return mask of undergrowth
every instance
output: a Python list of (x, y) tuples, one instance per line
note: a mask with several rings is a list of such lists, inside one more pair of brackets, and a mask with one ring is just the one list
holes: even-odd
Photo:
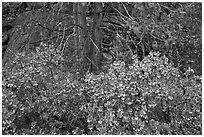
[(136, 56), (132, 57), (133, 62), (127, 66), (124, 61), (115, 61), (110, 67), (107, 73), (101, 72), (99, 75), (87, 74), (84, 81), (78, 81), (73, 79), (72, 74), (63, 70), (63, 66), (65, 62), (60, 52), (51, 45), (42, 44), (35, 52), (29, 53), (19, 53), (14, 60), (3, 68), (3, 76), (2, 119), (2, 130), (3, 134), (70, 134), (111, 135), (128, 134), (132, 135), (139, 134), (152, 134), (150, 135), (159, 134), (177, 135), (184, 134), (202, 134), (202, 93), (200, 77), (192, 75), (194, 71), (188, 70), (184, 76), (180, 76), (178, 69), (174, 67), (166, 57), (152, 51), (146, 58), (139, 62)]

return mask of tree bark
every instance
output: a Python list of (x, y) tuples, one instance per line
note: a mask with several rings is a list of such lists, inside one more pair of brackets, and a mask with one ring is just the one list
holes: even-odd
[(74, 45), (77, 49), (78, 52), (79, 40), (79, 30), (77, 24), (78, 26), (78, 19), (79, 21), (78, 14), (78, 3), (74, 3), (73, 6), (74, 21), (74, 26), (75, 24), (74, 30), (74, 34), (75, 32), (74, 37)]
[(99, 65), (100, 53), (99, 55), (100, 51), (101, 47), (100, 48), (101, 39), (101, 35), (100, 28), (99, 28), (102, 22), (102, 14), (97, 14), (102, 10), (102, 6), (101, 3), (94, 3), (94, 15), (92, 29), (91, 44), (90, 42), (91, 47), (90, 49), (90, 53), (91, 67), (90, 71), (94, 73), (97, 73), (99, 70)]

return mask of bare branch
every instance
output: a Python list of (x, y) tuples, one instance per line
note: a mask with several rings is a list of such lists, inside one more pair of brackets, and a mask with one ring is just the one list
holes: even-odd
[(127, 9), (123, 3), (122, 1), (121, 3), (122, 5), (125, 10), (125, 11), (129, 17), (130, 18), (133, 20), (133, 19), (130, 15)]
[(60, 43), (59, 47), (61, 47), (61, 45), (64, 39), (65, 33), (65, 25), (64, 27), (63, 36)]
[(75, 34), (75, 30), (73, 33), (68, 36), (62, 48), (61, 49), (61, 54), (63, 54), (63, 52), (69, 39), (71, 36), (71, 35)]
[(98, 66), (92, 61), (91, 60), (88, 56), (87, 58), (98, 70)]
[(92, 39), (91, 37), (90, 39), (91, 41), (98, 51), (99, 53), (100, 50)]

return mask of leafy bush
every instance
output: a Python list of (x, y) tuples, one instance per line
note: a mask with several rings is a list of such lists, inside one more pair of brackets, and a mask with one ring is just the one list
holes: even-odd
[[(87, 119), (89, 123), (89, 127), (92, 131), (91, 134), (201, 134), (201, 84), (195, 83), (195, 79), (190, 78), (182, 79), (177, 69), (173, 67), (171, 63), (168, 63), (168, 59), (164, 56), (162, 56), (158, 53), (151, 53), (141, 62), (136, 59), (134, 61), (129, 67), (126, 67), (124, 62), (118, 61), (114, 62), (106, 74), (102, 73), (99, 75), (93, 75), (89, 74), (86, 78), (87, 83), (88, 93), (90, 95), (91, 101), (84, 106), (84, 109), (89, 113)], [(190, 118), (192, 122), (191, 126), (189, 126), (190, 122)], [(191, 82), (187, 85), (185, 81)], [(189, 99), (193, 99), (193, 101), (187, 100)]]
[(202, 111), (201, 84), (199, 77), (191, 76), (191, 71), (186, 72), (186, 76), (182, 78), (179, 74), (178, 69), (174, 68), (165, 56), (162, 56), (158, 53), (151, 53), (142, 61), (138, 61), (137, 57), (133, 57), (132, 62), (128, 65), (121, 61), (115, 61), (110, 67), (107, 73), (100, 73), (99, 75), (87, 74), (85, 81), (81, 82), (74, 80), (71, 74), (63, 70), (64, 60), (59, 51), (55, 49), (52, 45), (42, 44), (35, 52), (29, 53), (19, 53), (11, 64), (7, 64), (3, 69), (3, 75), (2, 120), (3, 126), (2, 130), (3, 134), (201, 134), (201, 116)]
[[(78, 83), (72, 79), (71, 80), (72, 75), (63, 71), (63, 63), (64, 61), (59, 51), (55, 49), (53, 45), (42, 44), (41, 47), (37, 48), (36, 52), (28, 53), (23, 52), (18, 54), (11, 64), (7, 64), (3, 70), (3, 120), (3, 133), (6, 134), (61, 134), (63, 128), (66, 128), (63, 130), (69, 130), (68, 134), (72, 134), (72, 130), (75, 130), (76, 125), (76, 121), (83, 120), (83, 124), (85, 123), (84, 116), (85, 114), (80, 111), (80, 104), (83, 103), (83, 96), (78, 88), (82, 86)], [(75, 123), (74, 127), (70, 124)], [(37, 116), (35, 114), (41, 114)]]

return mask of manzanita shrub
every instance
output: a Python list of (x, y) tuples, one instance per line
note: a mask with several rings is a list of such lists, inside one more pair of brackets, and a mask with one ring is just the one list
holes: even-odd
[(202, 110), (201, 83), (196, 83), (196, 78), (190, 77), (182, 78), (179, 74), (178, 69), (174, 68), (172, 64), (168, 62), (168, 59), (164, 56), (162, 56), (158, 53), (151, 52), (149, 56), (145, 57), (143, 61), (138, 61), (137, 58), (133, 58), (134, 62), (127, 67), (124, 62), (116, 61), (111, 65), (109, 70), (106, 74), (102, 73), (99, 75), (87, 75), (86, 79), (87, 85), (86, 85), (89, 96), (90, 94), (91, 101), (82, 107), (88, 112), (87, 120), (89, 124), (90, 134), (165, 134), (201, 134), (201, 122), (202, 124), (201, 116)]
[(128, 65), (121, 61), (115, 61), (110, 67), (107, 73), (100, 73), (99, 75), (87, 74), (85, 81), (80, 82), (73, 79), (72, 75), (64, 70), (64, 60), (60, 51), (54, 48), (54, 46), (42, 43), (34, 52), (26, 53), (27, 52), (18, 53), (12, 62), (3, 67), (3, 76), (2, 117), (2, 130), (3, 134), (81, 134), (102, 135), (109, 134), (113, 135), (124, 134), (177, 134), (201, 134), (202, 127), (201, 126), (202, 107), (201, 86), (200, 77), (193, 76), (191, 70), (186, 72), (184, 76), (180, 76), (178, 70), (170, 63), (166, 57), (159, 54), (151, 52), (149, 56), (145, 57), (142, 61), (138, 61), (137, 57), (132, 58), (133, 63)]

